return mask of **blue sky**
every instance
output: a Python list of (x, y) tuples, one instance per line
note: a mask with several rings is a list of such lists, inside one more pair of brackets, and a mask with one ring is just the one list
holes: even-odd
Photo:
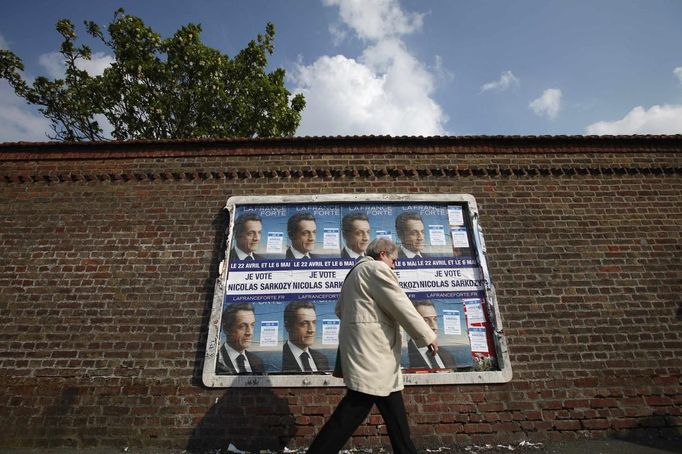
[[(53, 1), (24, 0), (4, 3), (0, 23), (0, 47), (12, 50), (24, 60), (28, 77), (59, 74), (58, 36), (53, 26), (58, 19), (69, 18), (79, 26), (79, 35), (88, 41), (81, 22), (88, 18), (105, 26), (119, 6), (138, 16), (165, 37), (187, 22), (201, 23), (204, 43), (232, 55), (264, 29), (266, 21), (273, 21), (277, 32), (272, 67), (285, 67), (290, 91), (305, 93), (308, 103), (297, 135), (388, 134), (392, 135), (601, 134), (681, 134), (682, 126), (682, 0), (579, 0), (563, 1), (541, 0), (490, 1), (420, 0), (239, 0)], [(4, 81), (0, 81), (0, 141), (46, 140), (47, 121), (15, 95)], [(99, 72), (112, 60), (110, 55), (98, 54), (86, 69)]]

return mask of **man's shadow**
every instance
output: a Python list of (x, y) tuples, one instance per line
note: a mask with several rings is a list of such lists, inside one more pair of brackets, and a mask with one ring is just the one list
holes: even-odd
[(219, 449), (225, 451), (230, 444), (243, 451), (256, 452), (264, 449), (280, 451), (287, 447), (296, 430), (295, 418), (290, 409), (287, 399), (276, 395), (269, 386), (269, 382), (265, 380), (264, 387), (256, 388), (230, 388), (215, 403), (195, 428), (189, 438), (186, 449), (190, 453), (214, 452)]

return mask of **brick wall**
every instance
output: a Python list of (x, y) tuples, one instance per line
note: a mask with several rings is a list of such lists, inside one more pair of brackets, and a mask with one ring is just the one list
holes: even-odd
[[(147, 446), (203, 448), (225, 447), (228, 439), (242, 449), (307, 445), (340, 398), (342, 389), (205, 389), (201, 384), (202, 361), (226, 215), (222, 209), (228, 196), (372, 192), (385, 193), (472, 193), (477, 199), (487, 244), (489, 267), (496, 287), (514, 374), (512, 382), (501, 385), (410, 387), (404, 392), (415, 439), (419, 446), (654, 434), (682, 434), (682, 136), (664, 137), (505, 137), (405, 138), (374, 137), (83, 144), (0, 144), (0, 424), (0, 447), (67, 446)], [(388, 445), (380, 416), (374, 412), (352, 439), (356, 446)]]

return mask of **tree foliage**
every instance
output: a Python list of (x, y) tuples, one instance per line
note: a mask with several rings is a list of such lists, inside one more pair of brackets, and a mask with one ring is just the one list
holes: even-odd
[[(232, 58), (203, 44), (200, 38), (201, 26), (196, 24), (183, 25), (171, 38), (163, 39), (137, 16), (128, 15), (120, 8), (105, 31), (93, 21), (85, 21), (88, 34), (101, 42), (112, 51), (115, 61), (100, 75), (92, 76), (82, 69), (82, 61), (92, 59), (92, 49), (86, 45), (78, 45), (74, 24), (66, 19), (58, 21), (56, 28), (63, 40), (59, 50), (65, 62), (64, 78), (51, 80), (45, 77), (38, 77), (29, 85), (20, 74), (24, 67), (20, 58), (9, 50), (0, 50), (0, 76), (9, 82), (18, 96), (35, 105), (50, 120), (54, 139), (72, 141), (88, 140), (171, 139), (198, 137), (264, 137), (294, 135), (306, 102), (301, 94), (293, 96), (284, 86), (285, 71), (280, 68), (266, 72), (267, 61), (274, 49), (275, 26), (268, 22), (264, 35), (260, 35)], [(110, 137), (102, 130), (101, 118), (106, 118), (113, 128)]]

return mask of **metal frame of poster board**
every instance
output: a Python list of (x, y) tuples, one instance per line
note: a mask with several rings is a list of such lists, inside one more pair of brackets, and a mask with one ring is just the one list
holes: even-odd
[[(342, 216), (351, 212), (369, 213), (368, 222), (372, 224), (372, 239), (382, 235), (393, 238), (396, 214), (408, 211), (418, 211), (423, 215), (422, 224), (429, 242), (430, 259), (415, 258), (399, 260), (396, 269), (403, 287), (412, 299), (425, 298), (438, 312), (439, 343), (446, 348), (469, 347), (470, 363), (462, 363), (459, 349), (455, 353), (457, 365), (437, 370), (425, 370), (405, 364), (407, 356), (404, 339), (401, 363), (405, 385), (473, 384), (509, 382), (513, 376), (494, 287), (487, 268), (486, 249), (475, 198), (468, 194), (332, 194), (328, 195), (254, 196), (236, 196), (228, 198), (229, 225), (224, 245), (225, 253), (216, 281), (202, 378), (207, 387), (326, 387), (343, 386), (343, 380), (332, 376), (336, 347), (333, 342), (338, 333), (338, 320), (333, 312), (336, 296), (354, 259), (343, 259), (341, 253), (346, 243), (340, 223)], [(306, 298), (315, 303), (317, 322), (322, 321), (322, 333), (315, 332), (315, 347), (326, 346), (328, 365), (324, 371), (310, 373), (288, 373), (284, 368), (284, 329), (283, 304)], [(250, 345), (258, 343), (256, 348), (248, 347), (247, 352), (257, 352), (251, 359), (254, 373), (242, 374), (225, 370), (226, 362), (232, 365), (222, 324), (223, 311), (232, 303), (249, 303), (254, 308), (252, 318), (258, 321)], [(286, 220), (300, 211), (315, 214), (317, 232), (314, 258), (307, 261), (287, 258), (285, 246), (293, 245), (287, 238)], [(230, 259), (235, 242), (235, 221), (239, 214), (255, 212), (262, 214), (256, 261), (242, 261), (235, 255)], [(459, 258), (455, 252), (466, 240), (468, 256)], [(423, 286), (448, 286), (448, 291), (426, 291)], [(441, 336), (456, 340), (451, 343), (441, 341)], [(474, 347), (488, 353), (475, 353)]]

